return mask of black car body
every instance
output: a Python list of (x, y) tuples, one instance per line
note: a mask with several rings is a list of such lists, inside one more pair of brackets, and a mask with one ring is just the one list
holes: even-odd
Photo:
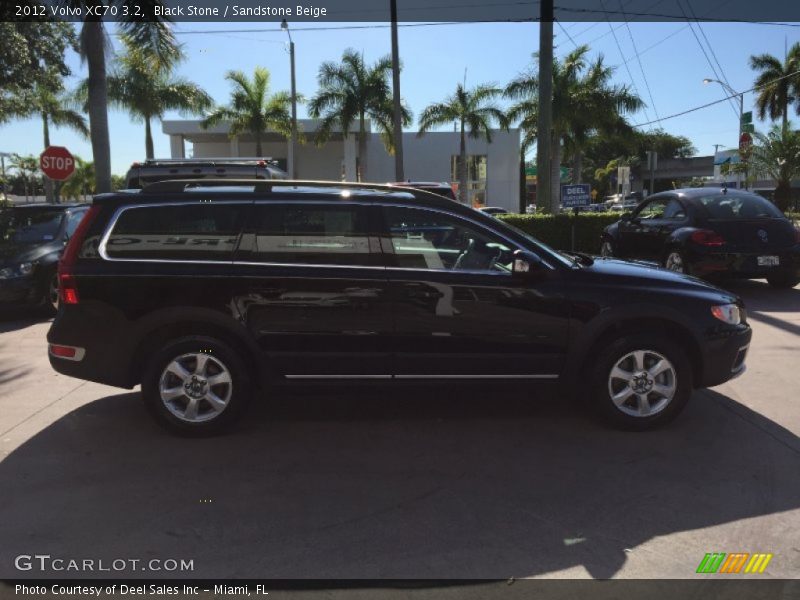
[(150, 159), (132, 164), (125, 178), (125, 189), (140, 189), (150, 184), (165, 180), (186, 179), (195, 179), (199, 180), (228, 178), (235, 179), (253, 179), (257, 180), (288, 179), (287, 173), (281, 169), (276, 162), (266, 158), (249, 158), (228, 157), (224, 158), (202, 158)]
[(0, 307), (23, 306), (40, 306), (46, 309), (53, 309), (57, 303), (57, 284), (56, 273), (58, 261), (70, 236), (74, 231), (88, 208), (84, 205), (66, 204), (29, 204), (0, 209)]
[(655, 194), (639, 205), (634, 211), (606, 229), (601, 239), (601, 255), (656, 261), (669, 269), (702, 277), (766, 278), (775, 287), (792, 287), (800, 282), (800, 231), (768, 200), (750, 192), (713, 188), (677, 190)]
[(253, 390), (305, 382), (414, 383), (485, 381), (508, 384), (526, 393), (539, 383), (583, 384), (582, 395), (613, 421), (626, 427), (643, 428), (661, 424), (679, 412), (693, 388), (716, 385), (741, 373), (751, 334), (740, 299), (699, 280), (622, 261), (561, 254), (494, 218), (435, 195), (419, 196), (387, 186), (283, 182), (236, 187), (185, 188), (182, 182), (164, 182), (140, 192), (99, 195), (64, 256), (60, 269), (62, 304), (48, 335), (51, 363), (57, 372), (128, 389), (140, 383), (149, 407), (165, 425), (194, 433), (214, 428), (236, 415)]

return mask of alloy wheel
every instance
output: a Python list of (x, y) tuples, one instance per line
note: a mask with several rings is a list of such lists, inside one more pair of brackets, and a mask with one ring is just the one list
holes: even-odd
[(617, 361), (609, 373), (608, 382), (608, 391), (611, 399), (616, 407), (625, 414), (636, 417), (649, 417), (661, 412), (672, 402), (677, 390), (677, 375), (674, 367), (668, 359), (659, 353), (652, 350), (636, 350), (627, 354)]
[(613, 257), (613, 247), (612, 243), (608, 241), (604, 241), (601, 246), (601, 256), (608, 257)]
[(50, 304), (55, 312), (57, 311), (59, 306), (59, 286), (58, 275), (54, 274), (50, 279), (48, 286), (48, 291), (47, 300)]
[(182, 421), (189, 423), (198, 423), (210, 421), (217, 417), (228, 407), (233, 391), (232, 377), (229, 369), (218, 359), (206, 353), (188, 353), (177, 357), (170, 362), (163, 371), (159, 381), (159, 390), (161, 401), (170, 413)]

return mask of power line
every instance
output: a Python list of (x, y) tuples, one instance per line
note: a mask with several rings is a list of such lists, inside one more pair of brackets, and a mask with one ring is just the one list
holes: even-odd
[[(683, 7), (681, 0), (676, 0), (678, 5), (686, 19), (689, 27), (706, 60), (717, 79), (723, 79), (723, 75), (719, 74), (710, 57), (692, 25), (692, 23)], [(733, 101), (729, 102), (732, 109), (738, 118), (738, 112)]]
[(556, 20), (556, 22), (559, 27), (564, 33), (575, 47), (578, 48), (578, 45), (573, 38), (569, 33), (563, 26), (560, 21)]
[[(629, 35), (643, 78), (653, 110), (657, 118), (659, 118), (659, 114), (657, 110), (653, 95), (641, 60), (641, 55), (638, 50), (628, 20), (625, 24), (628, 31)], [(620, 8), (623, 9), (622, 1), (620, 0)]]
[[(624, 61), (625, 57), (615, 31), (609, 20), (608, 24), (612, 34), (614, 40), (621, 57)], [(640, 96), (635, 80), (629, 67), (627, 63), (624, 63), (625, 68), (629, 76), (632, 85), (635, 92), (637, 96)], [(646, 118), (650, 118), (646, 108), (643, 108)], [(605, 11), (605, 4), (604, 0), (600, 0), (601, 5)]]
[(664, 117), (660, 119), (643, 123), (632, 125), (632, 127), (638, 128), (689, 114), (729, 100), (740, 96), (747, 93), (756, 92), (775, 83), (784, 79), (800, 75), (800, 70), (798, 70), (770, 81), (760, 86), (755, 86), (751, 88), (712, 102), (689, 109)]

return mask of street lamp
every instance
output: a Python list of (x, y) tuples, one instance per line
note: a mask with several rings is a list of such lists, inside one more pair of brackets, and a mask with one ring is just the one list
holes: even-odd
[[(738, 92), (726, 83), (717, 79), (709, 78), (704, 78), (702, 82), (706, 85), (710, 83), (717, 83), (722, 86), (725, 91), (732, 96), (739, 96), (739, 137), (737, 141), (737, 145), (741, 142), (741, 138), (743, 129), (744, 101), (744, 92)], [(745, 175), (745, 177), (745, 187), (747, 184)]]
[(288, 169), (291, 179), (297, 179), (295, 164), (295, 148), (297, 140), (297, 103), (296, 88), (295, 65), (295, 54), (294, 45), (287, 21), (284, 18), (281, 23), (281, 28), (286, 31), (289, 38), (290, 68), (291, 72), (291, 138), (288, 151), (287, 164)]

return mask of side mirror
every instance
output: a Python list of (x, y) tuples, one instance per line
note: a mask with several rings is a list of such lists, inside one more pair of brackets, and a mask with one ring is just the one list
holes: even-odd
[(533, 253), (522, 250), (516, 250), (513, 254), (512, 272), (515, 277), (526, 278), (531, 278), (543, 273), (545, 268), (540, 258)]

